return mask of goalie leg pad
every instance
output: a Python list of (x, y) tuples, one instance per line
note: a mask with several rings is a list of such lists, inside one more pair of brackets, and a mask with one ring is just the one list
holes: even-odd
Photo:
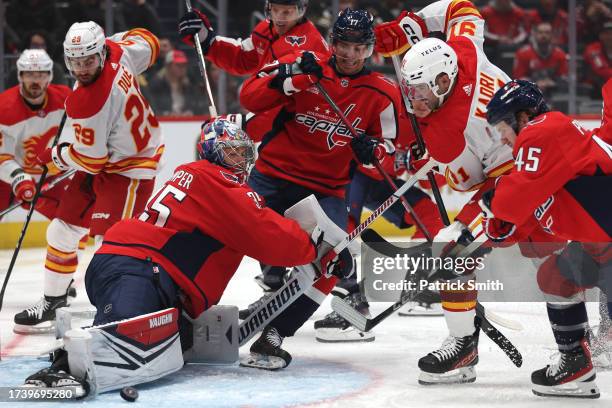
[(239, 357), (238, 328), (238, 308), (235, 306), (229, 306), (215, 305), (202, 313), (196, 319), (192, 319), (184, 313), (183, 315), (187, 321), (191, 324), (192, 344), (190, 348), (184, 352), (183, 356), (186, 362), (191, 363), (226, 364), (233, 364), (237, 362)]
[(86, 379), (93, 393), (101, 393), (156, 380), (182, 368), (183, 360), (178, 330), (178, 309), (172, 308), (121, 321), (84, 329), (72, 329), (67, 332), (64, 339), (71, 374), (80, 379)]

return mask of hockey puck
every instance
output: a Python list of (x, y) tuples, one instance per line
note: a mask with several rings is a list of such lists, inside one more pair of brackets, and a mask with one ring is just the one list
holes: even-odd
[(123, 388), (120, 392), (120, 395), (123, 399), (127, 401), (132, 402), (136, 401), (139, 395), (137, 390), (133, 387), (128, 386)]

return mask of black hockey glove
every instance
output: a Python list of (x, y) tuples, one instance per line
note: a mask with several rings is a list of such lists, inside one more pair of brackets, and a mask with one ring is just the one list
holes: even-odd
[(351, 147), (357, 160), (362, 164), (368, 165), (373, 163), (376, 158), (380, 159), (379, 155), (379, 151), (382, 147), (378, 139), (369, 136), (361, 132), (360, 134), (352, 138), (351, 143)]
[(313, 53), (309, 52), (304, 52), (302, 56), (300, 57), (299, 62), (299, 67), (303, 74), (311, 74), (318, 78), (319, 80), (323, 78), (323, 70), (317, 61)]
[(206, 53), (210, 44), (216, 35), (215, 31), (209, 21), (208, 17), (203, 13), (196, 9), (191, 10), (193, 11), (188, 12), (180, 18), (178, 27), (179, 35), (182, 41), (188, 45), (194, 46), (193, 37), (197, 33), (199, 36), (199, 40), (202, 45), (204, 54)]

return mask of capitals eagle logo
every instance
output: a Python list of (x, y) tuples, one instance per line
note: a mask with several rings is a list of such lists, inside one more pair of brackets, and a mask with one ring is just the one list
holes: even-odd
[(285, 37), (285, 41), (292, 46), (296, 46), (299, 47), (305, 44), (306, 42), (306, 36), (300, 36), (290, 35), (292, 36), (287, 36)]

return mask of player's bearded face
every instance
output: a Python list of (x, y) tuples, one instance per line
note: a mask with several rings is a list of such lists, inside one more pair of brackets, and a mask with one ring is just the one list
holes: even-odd
[(274, 27), (280, 35), (283, 35), (296, 25), (301, 16), (297, 6), (291, 5), (269, 4), (269, 11), (270, 17)]
[(362, 70), (365, 63), (366, 56), (369, 52), (369, 46), (366, 44), (353, 43), (342, 41), (335, 41), (333, 45), (333, 52), (336, 58), (336, 69), (342, 74), (350, 75), (355, 74)]
[(39, 98), (44, 95), (46, 91), (50, 81), (50, 73), (46, 72), (37, 72), (28, 71), (20, 73), (20, 78), (22, 85), (22, 92), (23, 96), (29, 99), (35, 99)]
[(101, 70), (101, 62), (98, 54), (88, 56), (75, 58), (68, 58), (73, 76), (83, 85), (87, 85), (95, 81)]
[(415, 85), (403, 85), (404, 91), (411, 103), (414, 114), (417, 118), (423, 118), (427, 116), (432, 112), (439, 107), (439, 98), (435, 95), (427, 84), (417, 84)]

